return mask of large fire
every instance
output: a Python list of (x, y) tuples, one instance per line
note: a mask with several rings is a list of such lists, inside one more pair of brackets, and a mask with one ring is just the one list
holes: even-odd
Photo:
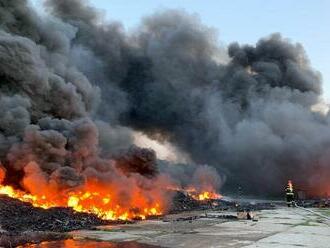
[[(193, 187), (183, 188), (168, 184), (169, 182), (164, 183), (157, 187), (151, 182), (148, 186), (144, 185), (143, 188), (138, 182), (130, 185), (126, 181), (126, 187), (115, 185), (108, 183), (102, 183), (97, 180), (89, 179), (81, 186), (70, 189), (63, 189), (53, 188), (47, 185), (41, 183), (43, 182), (35, 183), (33, 177), (30, 181), (27, 177), (23, 180), (23, 184), (34, 194), (20, 190), (8, 185), (4, 185), (2, 182), (5, 177), (5, 172), (0, 166), (0, 195), (5, 195), (19, 200), (25, 202), (31, 203), (33, 206), (48, 209), (54, 207), (70, 207), (78, 212), (92, 213), (105, 220), (119, 220), (146, 219), (147, 216), (153, 216), (162, 215), (166, 210), (167, 201), (166, 199), (167, 192), (180, 191), (185, 193), (196, 200), (203, 201), (211, 199), (220, 199), (222, 196), (215, 191), (211, 186), (207, 187), (208, 190), (198, 190)], [(146, 192), (145, 187), (149, 187)], [(129, 190), (125, 191), (127, 187)]]
[[(161, 215), (165, 209), (161, 201), (152, 205), (148, 204), (147, 199), (146, 199), (139, 195), (133, 196), (133, 202), (135, 202), (135, 206), (131, 206), (119, 205), (117, 201), (112, 198), (111, 191), (107, 192), (103, 189), (98, 189), (97, 185), (91, 183), (84, 187), (84, 188), (89, 190), (82, 191), (82, 190), (73, 191), (59, 197), (52, 197), (48, 195), (33, 195), (13, 188), (12, 186), (0, 185), (0, 195), (5, 195), (17, 199), (21, 201), (30, 203), (34, 206), (46, 209), (54, 207), (72, 207), (75, 211), (80, 212), (92, 213), (103, 219), (108, 220), (146, 219), (147, 216), (152, 216)], [(177, 190), (184, 192), (196, 200), (203, 201), (213, 199), (219, 199), (223, 196), (212, 191), (212, 192), (207, 191), (199, 192), (193, 188)]]
[(96, 214), (99, 217), (106, 220), (117, 220), (140, 219), (144, 219), (148, 216), (161, 215), (163, 212), (163, 207), (161, 202), (152, 204), (150, 205), (143, 197), (138, 195), (134, 196), (133, 202), (135, 202), (134, 206), (119, 205), (119, 203), (112, 198), (111, 192), (105, 193), (104, 190), (97, 190), (97, 185), (88, 185), (89, 190), (81, 191), (73, 191), (59, 197), (52, 198), (50, 195), (32, 195), (19, 190), (14, 189), (13, 187), (0, 184), (0, 194), (26, 202), (30, 203), (34, 206), (46, 209), (53, 207), (70, 207), (79, 212), (84, 212)]

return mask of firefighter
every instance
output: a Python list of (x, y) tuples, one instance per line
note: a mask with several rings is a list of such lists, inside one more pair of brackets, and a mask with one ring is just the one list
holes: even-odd
[(286, 199), (288, 208), (289, 207), (293, 207), (294, 205), (294, 194), (292, 182), (293, 181), (289, 180), (287, 186), (285, 190), (286, 194)]

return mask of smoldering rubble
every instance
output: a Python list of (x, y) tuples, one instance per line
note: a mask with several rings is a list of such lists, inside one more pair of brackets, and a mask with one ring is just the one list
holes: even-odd
[[(220, 188), (226, 179), (224, 190), (234, 190), (239, 186), (244, 187), (245, 191), (256, 194), (278, 194), (288, 177), (305, 187), (310, 187), (317, 192), (328, 187), (330, 146), (329, 116), (327, 112), (316, 111), (314, 106), (322, 104), (322, 84), (321, 75), (311, 67), (302, 45), (293, 43), (279, 34), (274, 34), (260, 40), (254, 45), (242, 45), (235, 43), (225, 47), (220, 46), (216, 31), (204, 25), (197, 16), (179, 10), (162, 10), (142, 19), (140, 24), (133, 32), (127, 32), (120, 22), (110, 22), (102, 18), (102, 13), (83, 0), (44, 0), (45, 15), (36, 13), (26, 0), (0, 0), (0, 157), (3, 182), (36, 193), (42, 186), (52, 192), (80, 186), (91, 178), (113, 183), (120, 187), (118, 194), (130, 195), (130, 187), (125, 187), (126, 183), (152, 185), (161, 192), (165, 185), (204, 185), (199, 181), (211, 177), (214, 186)], [(153, 152), (133, 146), (133, 133), (139, 131), (160, 142), (165, 140), (173, 145), (179, 153), (189, 154), (189, 165), (180, 165), (158, 160)], [(149, 186), (143, 186), (142, 190), (148, 195)], [(201, 167), (197, 164), (209, 164)]]

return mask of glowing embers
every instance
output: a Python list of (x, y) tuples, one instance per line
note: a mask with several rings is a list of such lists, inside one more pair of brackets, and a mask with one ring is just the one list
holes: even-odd
[(221, 199), (222, 197), (222, 195), (215, 192), (216, 191), (212, 189), (206, 190), (197, 190), (196, 188), (190, 187), (185, 189), (177, 187), (167, 187), (167, 190), (175, 191), (179, 191), (184, 193), (189, 196), (198, 201), (214, 200)]
[(219, 194), (212, 192), (205, 192), (198, 194), (198, 200), (204, 201), (202, 200), (216, 199), (220, 199), (222, 196)]
[(190, 196), (194, 199), (200, 201), (212, 200), (221, 199), (222, 197), (223, 196), (219, 194), (214, 191), (210, 190), (211, 191), (197, 191), (197, 190), (193, 188), (190, 188), (186, 190), (183, 190)]

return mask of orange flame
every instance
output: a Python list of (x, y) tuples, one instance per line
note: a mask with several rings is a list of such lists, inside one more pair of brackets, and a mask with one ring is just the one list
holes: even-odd
[(5, 174), (5, 170), (0, 167), (0, 194), (5, 195), (26, 202), (30, 203), (34, 206), (46, 209), (54, 207), (69, 207), (78, 212), (92, 213), (105, 220), (115, 220), (144, 219), (148, 216), (155, 216), (163, 214), (167, 206), (168, 194), (171, 189), (182, 191), (196, 200), (201, 201), (216, 199), (223, 197), (215, 191), (212, 186), (208, 185), (202, 189), (198, 189), (192, 186), (185, 189), (179, 188), (167, 177), (160, 176), (152, 180), (137, 176), (133, 177), (124, 177), (119, 181), (116, 180), (105, 182), (96, 178), (87, 178), (83, 185), (75, 188), (63, 188), (59, 185), (46, 180), (38, 169), (37, 164), (30, 164), (28, 167), (34, 174), (27, 173), (22, 181), (22, 185), (27, 192), (13, 188), (12, 186), (1, 184)]
[(292, 190), (293, 192), (293, 185), (291, 180), (288, 180), (288, 186), (291, 192)]
[(203, 200), (218, 199), (222, 198), (223, 197), (219, 194), (212, 192), (202, 192), (204, 193), (200, 193), (198, 196), (198, 200), (203, 201)]
[(168, 190), (179, 191), (186, 193), (188, 195), (194, 199), (198, 201), (214, 200), (223, 198), (222, 197), (222, 195), (215, 192), (215, 190), (203, 191), (199, 191), (196, 189), (192, 187), (185, 189), (177, 187), (167, 187)]
[(83, 188), (91, 190), (83, 191), (74, 191), (61, 195), (61, 197), (56, 197), (52, 198), (51, 195), (32, 195), (19, 190), (17, 190), (10, 186), (0, 185), (0, 195), (5, 195), (17, 199), (21, 201), (30, 203), (34, 206), (46, 209), (53, 207), (72, 207), (75, 211), (80, 212), (92, 213), (105, 220), (124, 220), (140, 218), (138, 219), (144, 219), (148, 216), (162, 215), (163, 209), (162, 202), (150, 203), (137, 192), (135, 196), (131, 196), (134, 198), (130, 205), (120, 204), (118, 199), (113, 199), (111, 191), (107, 192), (103, 189), (99, 188), (99, 185), (90, 183)]
[(190, 188), (184, 191), (194, 199), (200, 201), (212, 200), (221, 199), (222, 197), (223, 196), (219, 194), (214, 191), (198, 191), (194, 188)]

